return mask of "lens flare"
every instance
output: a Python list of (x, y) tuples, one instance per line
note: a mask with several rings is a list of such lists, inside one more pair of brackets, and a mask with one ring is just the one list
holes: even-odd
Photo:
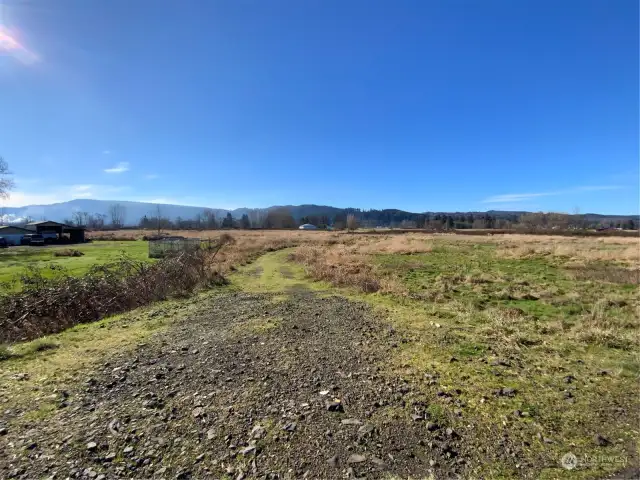
[(17, 34), (2, 26), (0, 26), (0, 54), (6, 54), (26, 65), (32, 65), (40, 61), (40, 57), (21, 43), (17, 38)]

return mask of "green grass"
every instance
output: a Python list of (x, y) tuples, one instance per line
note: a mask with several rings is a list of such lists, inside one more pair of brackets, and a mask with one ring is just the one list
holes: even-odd
[[(410, 299), (376, 295), (368, 295), (368, 300), (382, 310), (400, 329), (417, 340), (401, 346), (399, 355), (389, 363), (395, 373), (419, 380), (425, 372), (438, 372), (440, 389), (462, 389), (461, 399), (466, 403), (461, 420), (451, 414), (452, 406), (435, 396), (431, 408), (436, 408), (454, 424), (474, 424), (479, 446), (487, 438), (507, 432), (511, 438), (529, 445), (521, 450), (519, 461), (549, 465), (539, 471), (541, 478), (594, 478), (615, 470), (616, 466), (604, 464), (569, 472), (557, 467), (557, 460), (569, 450), (580, 456), (629, 456), (629, 444), (637, 448), (639, 435), (632, 420), (638, 411), (637, 380), (640, 362), (636, 353), (638, 346), (637, 286), (590, 279), (577, 279), (561, 258), (533, 257), (510, 259), (497, 257), (492, 246), (448, 243), (441, 240), (431, 253), (408, 255), (375, 255), (374, 262), (386, 275), (395, 275), (412, 294)], [(510, 465), (489, 462), (476, 473), (493, 477), (517, 477), (519, 472)], [(513, 398), (495, 397), (494, 391), (505, 386), (517, 388), (518, 394)], [(592, 439), (597, 432), (615, 441), (606, 449), (596, 446)], [(508, 358), (510, 367), (492, 367), (491, 359)], [(570, 385), (562, 381), (569, 373), (579, 379)], [(575, 393), (572, 402), (566, 400), (562, 393), (568, 389)], [(528, 411), (527, 418), (514, 418), (514, 410)], [(553, 439), (553, 444), (542, 443), (537, 434)], [(620, 415), (615, 408), (621, 408), (627, 413)]]
[[(10, 289), (19, 289), (19, 277), (26, 269), (35, 267), (41, 270), (44, 277), (52, 278), (60, 275), (64, 272), (74, 276), (86, 273), (92, 266), (108, 263), (115, 260), (123, 253), (137, 260), (148, 260), (148, 242), (142, 241), (103, 241), (77, 245), (34, 247), (16, 247), (0, 250), (0, 283), (11, 283)], [(54, 257), (54, 251), (63, 250), (70, 248), (80, 250), (85, 255), (78, 257)]]
[[(559, 459), (568, 452), (593, 458), (633, 458), (639, 447), (637, 381), (640, 371), (638, 348), (637, 286), (574, 276), (562, 257), (499, 258), (492, 245), (437, 240), (431, 253), (406, 255), (387, 254), (371, 255), (371, 260), (382, 273), (400, 279), (411, 295), (365, 294), (310, 280), (302, 267), (288, 260), (291, 249), (268, 253), (231, 275), (232, 288), (287, 295), (297, 292), (340, 293), (369, 303), (392, 324), (403, 339), (380, 367), (384, 374), (410, 381), (428, 405), (429, 417), (464, 433), (464, 440), (477, 455), (470, 478), (520, 478), (525, 471), (533, 478), (603, 478), (619, 467), (605, 463), (568, 471), (559, 467)], [(186, 303), (169, 302), (95, 323), (82, 325), (34, 342), (0, 348), (0, 396), (11, 399), (5, 408), (29, 404), (25, 421), (50, 415), (53, 410), (45, 396), (73, 381), (79, 371), (97, 363), (115, 351), (130, 348), (154, 332), (163, 329), (178, 316), (193, 315), (199, 300)], [(279, 319), (269, 318), (238, 325), (238, 332), (257, 334), (279, 328)], [(146, 242), (100, 242), (94, 249), (107, 245), (103, 259), (119, 253), (117, 245), (144, 245), (140, 258), (146, 255)], [(502, 448), (494, 440), (507, 438), (516, 455), (512, 461), (491, 456)], [(506, 386), (517, 389), (515, 397), (495, 396), (495, 391)], [(592, 440), (599, 433), (613, 442), (607, 447), (598, 447)], [(15, 373), (28, 373), (28, 381), (11, 380)], [(64, 263), (88, 258), (84, 257), (54, 259)], [(450, 393), (455, 401), (437, 394), (438, 390)], [(571, 402), (563, 397), (567, 389), (574, 394)], [(508, 365), (491, 365), (495, 359), (505, 360)], [(426, 374), (438, 381), (433, 386), (426, 381)], [(576, 378), (569, 384), (563, 380), (568, 374)], [(528, 414), (522, 417), (514, 416), (515, 409)], [(150, 315), (159, 308), (163, 315)]]
[[(370, 259), (380, 274), (399, 279), (410, 295), (363, 294), (347, 289), (329, 289), (368, 302), (389, 320), (404, 339), (382, 370), (420, 386), (431, 416), (465, 433), (465, 439), (480, 452), (474, 476), (490, 478), (518, 478), (522, 473), (515, 464), (528, 464), (527, 470), (542, 478), (600, 478), (619, 469), (619, 465), (602, 463), (569, 471), (559, 467), (559, 459), (570, 450), (579, 457), (615, 456), (631, 458), (638, 450), (637, 385), (640, 363), (637, 353), (638, 345), (637, 286), (572, 275), (568, 257), (530, 256), (523, 258), (500, 258), (492, 245), (446, 240), (436, 240), (433, 252), (421, 254), (373, 254)], [(291, 266), (285, 251), (264, 256), (235, 276), (234, 283), (255, 291), (286, 291), (291, 283), (304, 283), (308, 289), (327, 289), (326, 283), (319, 287)], [(499, 449), (492, 441), (506, 434), (517, 452), (512, 462), (490, 455)], [(607, 448), (597, 446), (592, 439), (598, 433), (613, 441)], [(461, 409), (446, 396), (436, 395), (436, 391), (457, 392), (453, 397), (464, 404)], [(494, 395), (503, 386), (517, 389), (514, 397)], [(280, 273), (283, 264), (296, 273), (296, 279), (284, 278)], [(424, 381), (426, 373), (436, 375), (436, 386)], [(490, 362), (503, 358), (509, 366), (495, 366)], [(568, 385), (563, 379), (570, 374), (578, 379)], [(563, 395), (569, 389), (574, 396), (570, 402)], [(525, 416), (514, 416), (515, 411), (527, 412)]]
[[(478, 244), (449, 244), (440, 240), (433, 252), (413, 255), (375, 255), (375, 261), (383, 272), (400, 278), (403, 283), (413, 294), (442, 302), (457, 301), (468, 302), (481, 309), (489, 307), (506, 307), (517, 308), (541, 320), (557, 319), (577, 316), (586, 312), (600, 298), (619, 295), (631, 300), (638, 286), (586, 280), (576, 280), (570, 268), (565, 267), (561, 260), (542, 257), (531, 257), (520, 259), (507, 259), (496, 256), (494, 246)], [(601, 266), (593, 265), (594, 269)]]
[(293, 249), (289, 248), (261, 255), (255, 262), (240, 268), (237, 272), (230, 276), (232, 283), (246, 291), (257, 292), (268, 292), (291, 293), (307, 290), (324, 291), (332, 287), (328, 283), (310, 281), (306, 276), (303, 267), (288, 261), (288, 257)]
[[(190, 299), (166, 301), (91, 323), (78, 325), (60, 333), (35, 340), (6, 346), (0, 345), (0, 396), (3, 400), (3, 410), (19, 409), (25, 414), (12, 420), (16, 422), (26, 422), (42, 419), (54, 413), (58, 402), (56, 392), (70, 388), (86, 372), (112, 355), (130, 350), (156, 333), (164, 331), (174, 323), (207, 309), (207, 299), (216, 292), (210, 290)], [(16, 380), (15, 375), (22, 375), (24, 379)]]

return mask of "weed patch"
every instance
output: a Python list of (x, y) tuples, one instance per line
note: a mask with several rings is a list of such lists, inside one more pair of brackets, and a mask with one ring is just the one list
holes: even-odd
[(77, 249), (62, 249), (64, 250), (60, 250), (54, 251), (53, 256), (56, 257), (79, 257), (84, 256), (83, 252)]
[(227, 281), (208, 264), (209, 253), (205, 251), (197, 251), (167, 258), (155, 263), (141, 262), (123, 256), (118, 262), (93, 267), (90, 272), (80, 277), (67, 276), (53, 280), (45, 278), (37, 271), (32, 272), (21, 292), (0, 297), (0, 341), (8, 342), (31, 339), (44, 335), (58, 332), (75, 324), (95, 321), (106, 316), (125, 311), (160, 300), (189, 295), (199, 288), (223, 284)]
[(619, 266), (596, 263), (585, 265), (586, 266), (570, 267), (568, 270), (575, 279), (581, 280), (612, 283), (626, 285), (640, 285), (640, 270), (626, 268)]
[[(603, 452), (593, 441), (594, 434), (620, 439), (608, 452), (629, 456), (624, 444), (638, 442), (633, 419), (638, 410), (636, 379), (640, 366), (636, 353), (640, 347), (636, 270), (628, 266), (638, 250), (638, 239), (553, 238), (486, 238), (433, 236), (427, 240), (430, 249), (411, 253), (391, 250), (383, 235), (379, 240), (363, 237), (354, 245), (323, 245), (299, 251), (290, 258), (301, 263), (312, 278), (328, 280), (335, 285), (355, 287), (358, 292), (369, 292), (358, 285), (362, 274), (381, 283), (391, 279), (393, 288), (357, 296), (376, 306), (406, 340), (389, 359), (387, 370), (417, 383), (430, 398), (428, 416), (458, 426), (473, 424), (477, 437), (469, 439), (488, 452), (486, 438), (502, 435), (521, 461), (538, 465), (556, 464), (570, 443), (581, 455), (596, 455)], [(518, 473), (505, 465), (490, 462), (475, 472), (479, 475), (515, 477)], [(585, 473), (585, 478), (603, 477), (616, 466), (599, 466)], [(540, 470), (541, 477), (558, 478), (565, 471), (545, 467)]]

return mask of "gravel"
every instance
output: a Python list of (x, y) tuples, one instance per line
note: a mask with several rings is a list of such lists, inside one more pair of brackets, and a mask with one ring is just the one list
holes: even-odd
[[(66, 407), (35, 423), (17, 423), (3, 428), (0, 443), (0, 478), (58, 478), (318, 478), (383, 478), (391, 475), (420, 478), (435, 474), (436, 478), (464, 477), (471, 462), (460, 461), (473, 453), (465, 450), (464, 431), (442, 431), (430, 422), (411, 420), (411, 384), (381, 369), (393, 348), (393, 331), (365, 305), (339, 297), (322, 297), (296, 290), (286, 300), (275, 302), (273, 295), (224, 292), (206, 300), (199, 313), (173, 325), (169, 331), (151, 337), (132, 350), (124, 350), (78, 378), (76, 386), (67, 389)], [(255, 322), (278, 317), (277, 327), (254, 329)], [(8, 421), (0, 413), (0, 425), (8, 425)], [(404, 415), (388, 414), (403, 409)]]

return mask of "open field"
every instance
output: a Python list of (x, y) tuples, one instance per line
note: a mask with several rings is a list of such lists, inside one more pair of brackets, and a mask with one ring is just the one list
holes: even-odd
[[(232, 283), (188, 299), (166, 302), (38, 340), (5, 348), (0, 368), (0, 426), (7, 429), (0, 446), (0, 477), (17, 472), (25, 478), (90, 471), (110, 477), (166, 477), (263, 478), (343, 478), (347, 475), (371, 478), (637, 478), (640, 441), (638, 382), (640, 375), (639, 263), (640, 243), (637, 238), (582, 238), (529, 235), (460, 236), (441, 234), (369, 235), (323, 232), (231, 232), (235, 239), (214, 261)], [(577, 457), (576, 469), (563, 468), (560, 460), (569, 452)], [(327, 410), (326, 399), (339, 401), (340, 411)]]
[[(44, 276), (56, 276), (56, 268), (63, 267), (70, 275), (80, 275), (86, 272), (94, 265), (101, 265), (112, 261), (122, 254), (128, 255), (137, 260), (143, 260), (147, 258), (148, 248), (147, 242), (98, 242), (73, 245), (61, 245), (41, 247), (13, 247), (0, 250), (0, 282), (10, 281), (22, 274), (25, 268), (42, 268)], [(80, 251), (84, 255), (76, 257), (56, 256), (56, 252), (72, 249)]]
[[(303, 231), (295, 229), (296, 230), (162, 230), (161, 234), (181, 236), (189, 238), (199, 238), (206, 239), (219, 237), (224, 232), (230, 233), (240, 239), (244, 239), (257, 241), (276, 240), (312, 240), (318, 237), (324, 238), (340, 234), (338, 232), (324, 231)], [(87, 232), (87, 237), (91, 239), (99, 240), (116, 238), (124, 240), (141, 240), (145, 237), (157, 235), (157, 230), (133, 229), (125, 229), (127, 230), (99, 231)]]
[[(148, 242), (110, 241), (73, 245), (34, 247), (13, 247), (0, 250), (0, 282), (9, 282), (18, 281), (20, 275), (24, 273), (25, 269), (34, 268), (41, 269), (43, 276), (50, 278), (60, 274), (62, 269), (68, 274), (77, 276), (87, 272), (92, 266), (108, 263), (114, 260), (123, 253), (137, 260), (145, 260), (148, 255)], [(78, 257), (56, 256), (54, 253), (70, 249), (77, 250), (84, 254)]]

